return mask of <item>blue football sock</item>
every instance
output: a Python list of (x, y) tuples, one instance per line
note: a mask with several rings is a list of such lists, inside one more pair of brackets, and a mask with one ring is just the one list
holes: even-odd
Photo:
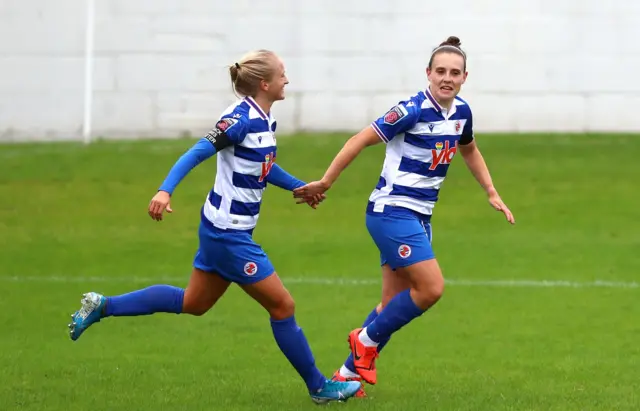
[(306, 338), (302, 330), (297, 324), (294, 316), (281, 320), (275, 320), (271, 319), (271, 325), (276, 342), (283, 353), (305, 382), (310, 393), (315, 393), (323, 387), (326, 377), (317, 369), (314, 358)]
[(135, 316), (146, 315), (161, 312), (181, 314), (184, 296), (184, 289), (167, 285), (155, 285), (144, 289), (113, 297), (107, 297), (105, 312), (103, 317), (116, 316)]
[[(354, 363), (353, 355), (351, 352), (348, 357), (344, 363), (344, 366), (352, 372), (357, 374)], [(363, 324), (362, 327), (366, 327), (378, 317), (378, 314), (375, 307), (372, 312), (368, 315)], [(378, 354), (389, 341), (389, 337), (378, 344), (377, 348)]]
[(367, 334), (372, 341), (380, 343), (389, 339), (392, 334), (417, 317), (423, 314), (424, 311), (417, 306), (411, 298), (409, 288), (394, 297), (375, 319), (366, 327)]

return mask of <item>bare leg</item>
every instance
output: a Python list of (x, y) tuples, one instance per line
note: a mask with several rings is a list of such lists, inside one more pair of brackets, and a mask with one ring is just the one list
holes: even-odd
[(208, 273), (194, 267), (188, 286), (185, 291), (182, 309), (182, 312), (198, 316), (202, 315), (212, 308), (229, 287), (230, 283), (215, 273)]

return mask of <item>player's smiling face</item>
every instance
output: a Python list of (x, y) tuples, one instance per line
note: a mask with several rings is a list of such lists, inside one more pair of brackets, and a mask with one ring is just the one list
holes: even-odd
[(441, 52), (436, 54), (433, 58), (431, 67), (427, 69), (427, 74), (430, 84), (430, 90), (435, 99), (443, 106), (448, 106), (459, 92), (467, 77), (467, 73), (464, 70), (464, 58), (459, 54), (452, 52)]
[(285, 87), (289, 82), (287, 77), (285, 71), (284, 63), (278, 58), (273, 62), (274, 66), (274, 74), (271, 80), (267, 84), (266, 91), (272, 101), (284, 100), (285, 96)]

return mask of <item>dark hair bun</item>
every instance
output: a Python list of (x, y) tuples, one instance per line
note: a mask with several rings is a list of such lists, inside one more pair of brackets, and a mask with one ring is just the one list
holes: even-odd
[(446, 45), (453, 46), (459, 48), (461, 45), (461, 41), (458, 37), (454, 36), (449, 36), (445, 41), (440, 44), (440, 46), (444, 46)]

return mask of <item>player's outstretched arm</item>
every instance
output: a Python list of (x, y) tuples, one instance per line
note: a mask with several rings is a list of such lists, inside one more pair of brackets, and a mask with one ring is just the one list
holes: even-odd
[(277, 186), (288, 191), (293, 191), (294, 189), (305, 185), (305, 183), (297, 178), (290, 174), (280, 166), (276, 163), (273, 163), (270, 170), (265, 179), (266, 179), (267, 183)]
[(156, 194), (152, 199), (150, 203), (148, 212), (152, 219), (158, 221), (162, 220), (162, 214), (165, 210), (172, 212), (170, 205), (170, 197), (177, 186), (190, 171), (199, 164), (225, 148), (241, 142), (245, 138), (247, 131), (247, 127), (245, 122), (232, 118), (224, 118), (219, 120), (215, 127), (210, 131), (184, 154), (175, 164), (172, 168)]
[[(266, 177), (267, 183), (277, 186), (288, 191), (292, 191), (297, 188), (304, 186), (305, 182), (302, 181), (290, 174), (276, 163), (274, 163), (271, 168)], [(320, 202), (324, 201), (325, 195), (318, 195), (306, 200), (297, 201), (300, 203), (306, 203), (312, 208), (316, 209)]]
[(515, 219), (512, 213), (501, 198), (493, 184), (491, 176), (485, 161), (474, 140), (472, 141), (468, 144), (459, 146), (461, 154), (467, 166), (475, 178), (487, 193), (489, 202), (496, 210), (503, 212), (508, 222), (515, 225)]
[(150, 202), (148, 212), (152, 219), (158, 221), (162, 221), (162, 215), (165, 210), (170, 213), (173, 211), (170, 205), (170, 197), (177, 186), (191, 170), (199, 164), (212, 156), (216, 153), (216, 149), (206, 138), (202, 138), (185, 153), (181, 156), (171, 169), (167, 176)]
[(321, 180), (312, 182), (306, 185), (293, 190), (295, 198), (303, 198), (307, 199), (316, 195), (325, 193), (335, 182), (341, 173), (360, 153), (365, 148), (379, 143), (382, 141), (378, 135), (370, 125), (350, 138), (336, 156), (325, 173)]

